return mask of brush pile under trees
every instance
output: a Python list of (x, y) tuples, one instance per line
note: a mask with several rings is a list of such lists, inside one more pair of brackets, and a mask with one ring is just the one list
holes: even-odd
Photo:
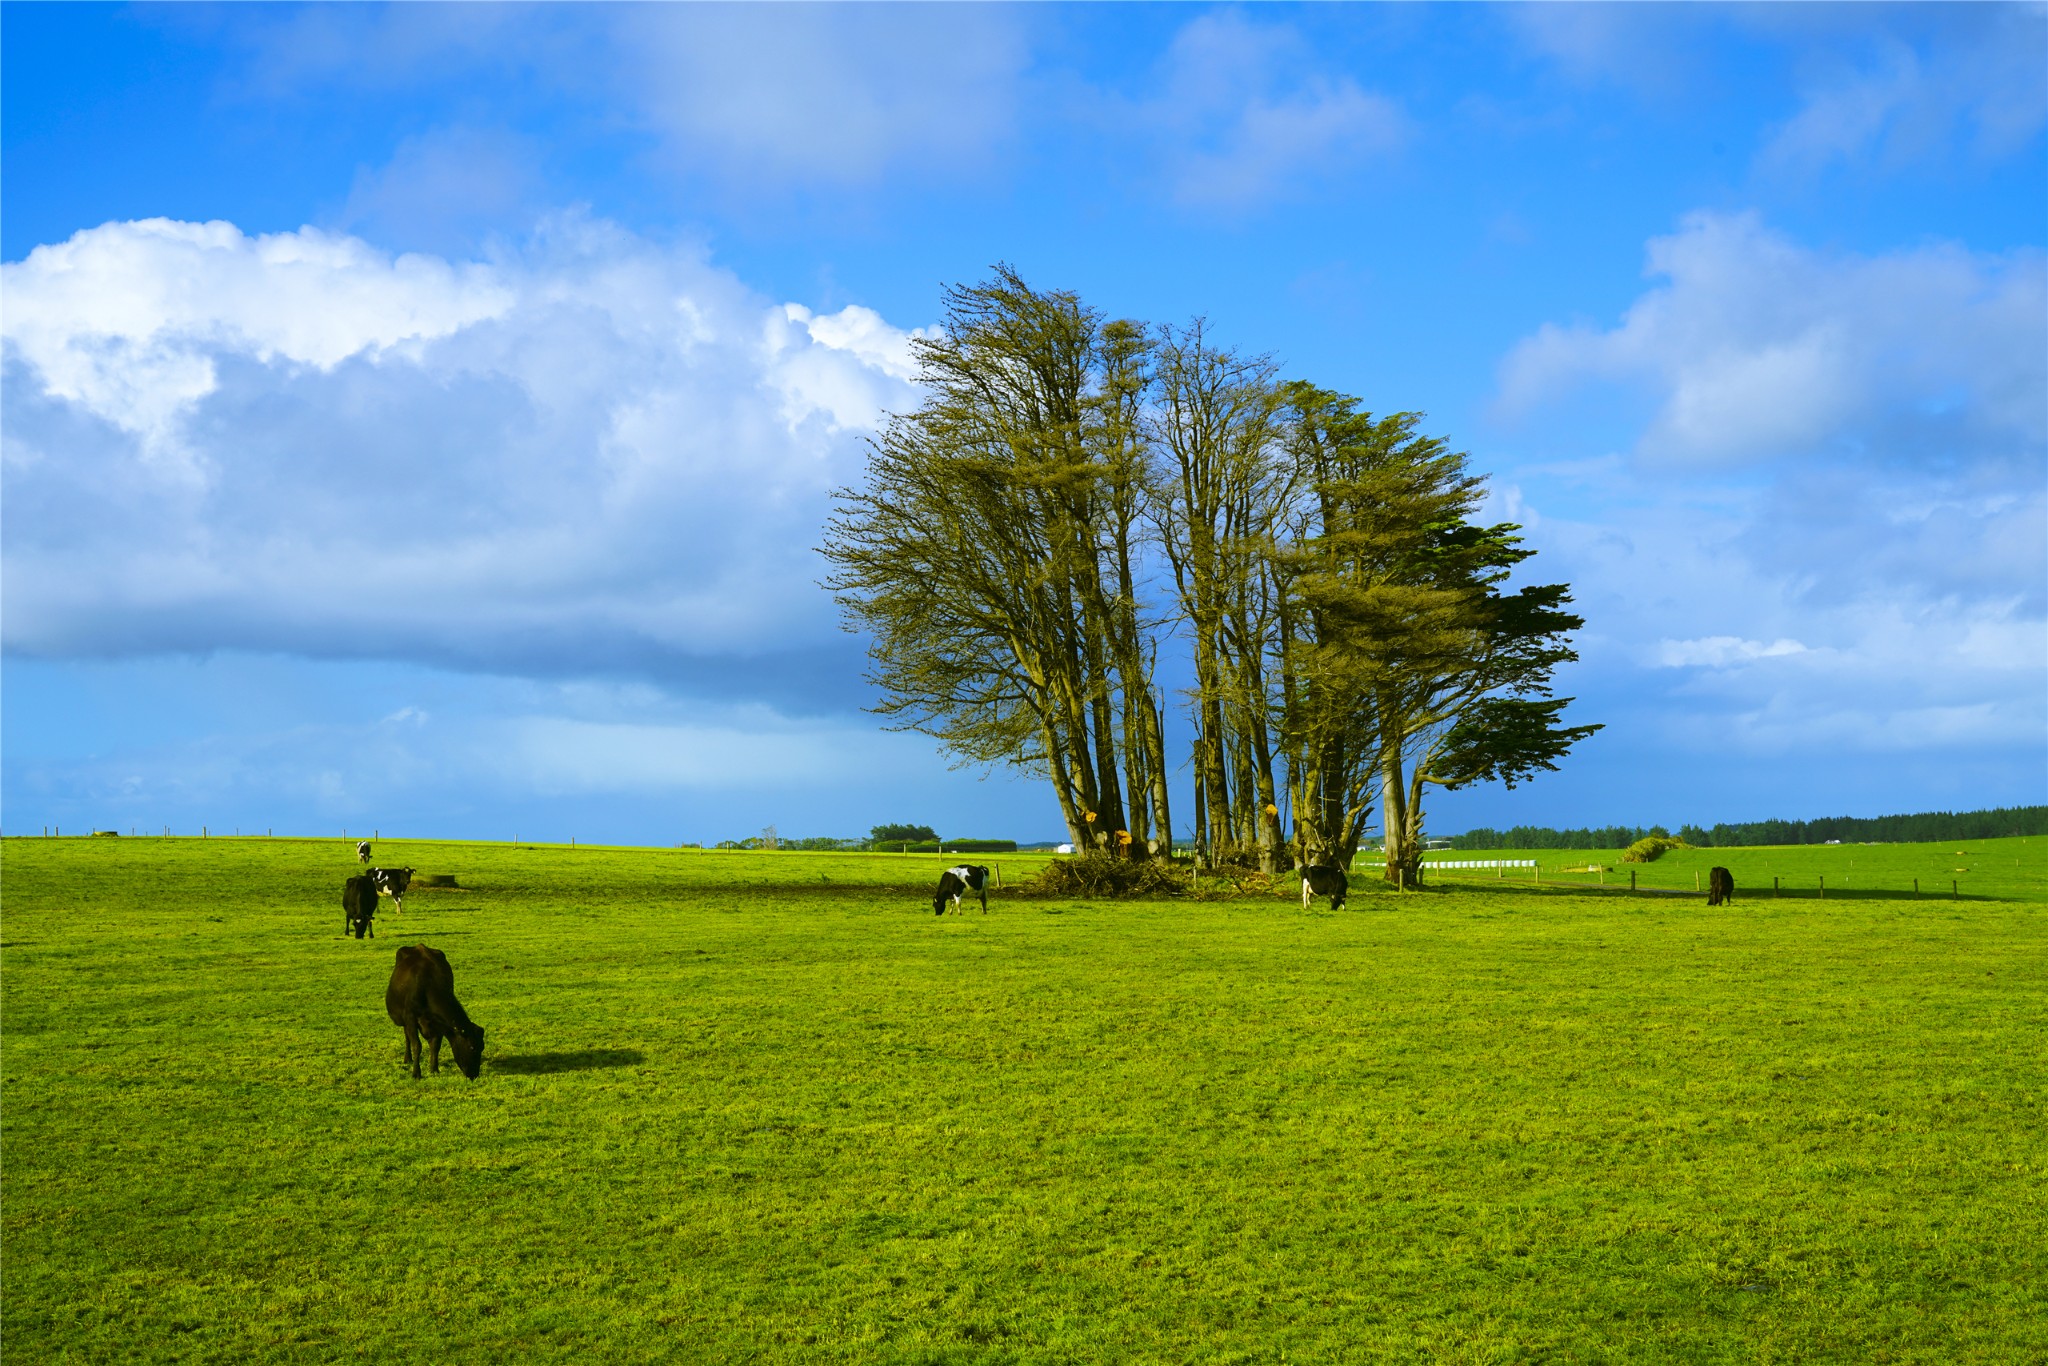
[(1163, 860), (1114, 858), (1103, 853), (1053, 861), (1023, 886), (1024, 893), (1061, 899), (1086, 898), (1154, 898), (1186, 895), (1190, 890), (1189, 870)]
[(1152, 680), (1163, 648), (1192, 660), (1194, 853), (1207, 867), (1250, 862), (1271, 876), (1294, 862), (1349, 862), (1378, 804), (1390, 881), (1415, 882), (1426, 790), (1500, 779), (1511, 786), (1547, 768), (1598, 726), (1566, 727), (1549, 682), (1578, 626), (1566, 585), (1507, 587), (1508, 575), (1530, 556), (1512, 523), (1476, 523), (1485, 484), (1443, 440), (1420, 434), (1420, 414), (1371, 415), (1349, 396), (1282, 378), (1274, 361), (1218, 346), (1201, 320), (1179, 328), (1105, 319), (1071, 292), (1037, 292), (1005, 266), (984, 284), (949, 288), (939, 334), (913, 341), (924, 401), (873, 439), (863, 482), (838, 493), (821, 549), (848, 626), (867, 632), (880, 712), (900, 727), (934, 736), (964, 762), (1014, 764), (1049, 777), (1076, 849), (1142, 864), (1172, 852), (1168, 776), (1182, 765), (1164, 750), (1165, 696)]

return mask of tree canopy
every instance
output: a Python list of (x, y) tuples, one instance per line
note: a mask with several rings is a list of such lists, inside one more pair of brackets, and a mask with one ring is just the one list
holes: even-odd
[(1513, 524), (1476, 522), (1485, 482), (1411, 411), (1374, 417), (1355, 397), (1282, 378), (1273, 360), (1219, 346), (1202, 319), (1179, 328), (1105, 319), (1070, 292), (1037, 292), (1006, 266), (985, 283), (948, 289), (940, 334), (914, 342), (923, 402), (890, 419), (872, 443), (863, 482), (840, 491), (821, 546), (848, 628), (866, 632), (878, 710), (896, 726), (932, 735), (964, 763), (1015, 763), (1049, 779), (1076, 846), (1139, 858), (1171, 847), (1165, 702), (1154, 680), (1161, 651), (1185, 651), (1194, 679), (1186, 695), (1196, 852), (1210, 862), (1349, 861), (1379, 804), (1393, 878), (1413, 869), (1427, 787), (1526, 781), (1599, 727), (1566, 725), (1550, 682), (1579, 626), (1566, 585), (1509, 584), (1531, 554)]

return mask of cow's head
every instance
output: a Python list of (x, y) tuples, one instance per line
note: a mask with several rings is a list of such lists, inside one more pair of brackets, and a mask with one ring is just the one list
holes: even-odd
[(468, 1080), (475, 1080), (479, 1076), (484, 1045), (484, 1031), (482, 1027), (469, 1022), (465, 1022), (452, 1029), (448, 1037), (456, 1064)]

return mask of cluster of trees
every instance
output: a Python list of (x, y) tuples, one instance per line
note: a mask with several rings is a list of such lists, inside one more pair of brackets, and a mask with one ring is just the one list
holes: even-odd
[(936, 842), (938, 837), (931, 826), (897, 823), (885, 823), (871, 828), (870, 839), (873, 843), (879, 844), (909, 842)]
[[(2048, 805), (1961, 812), (1932, 812), (1871, 818), (1838, 817), (1806, 821), (1773, 820), (1715, 825), (1711, 829), (1682, 824), (1676, 838), (1694, 847), (1735, 847), (1860, 842), (1943, 842), (2048, 834)], [(1618, 826), (1565, 830), (1518, 825), (1505, 831), (1480, 826), (1452, 839), (1453, 847), (1460, 850), (1528, 849), (1621, 849), (1647, 838), (1668, 838), (1671, 833), (1661, 826), (1641, 827)]]
[(899, 726), (936, 737), (965, 763), (1016, 763), (1048, 777), (1075, 845), (1143, 859), (1172, 846), (1165, 697), (1154, 680), (1161, 651), (1178, 645), (1192, 662), (1192, 826), (1199, 857), (1277, 870), (1293, 858), (1349, 861), (1379, 804), (1391, 879), (1418, 862), (1425, 790), (1500, 778), (1511, 786), (1555, 761), (1596, 726), (1566, 727), (1549, 682), (1578, 626), (1565, 585), (1507, 588), (1509, 573), (1530, 556), (1512, 525), (1476, 522), (1484, 482), (1411, 412), (1374, 417), (1353, 397), (1281, 377), (1273, 361), (1217, 345), (1201, 321), (1179, 329), (1104, 318), (1070, 292), (1039, 292), (1002, 266), (988, 282), (948, 289), (941, 334), (914, 342), (925, 401), (874, 439), (862, 485), (841, 490), (821, 548), (849, 628), (867, 631), (879, 711)]

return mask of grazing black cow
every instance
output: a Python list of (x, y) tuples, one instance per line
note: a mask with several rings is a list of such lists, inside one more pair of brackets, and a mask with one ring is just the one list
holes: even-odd
[(1734, 889), (1734, 881), (1728, 869), (1716, 866), (1710, 870), (1708, 880), (1708, 905), (1715, 906), (1731, 903)]
[(947, 870), (942, 876), (932, 903), (936, 916), (945, 914), (948, 900), (956, 912), (963, 896), (970, 892), (977, 895), (984, 915), (987, 909), (986, 891), (990, 875), (989, 867), (976, 865), (961, 865)]
[(452, 968), (442, 951), (420, 944), (399, 948), (386, 999), (388, 1016), (406, 1032), (406, 1061), (415, 1080), (421, 1079), (420, 1056), (431, 1049), (431, 1070), (438, 1075), (438, 1058), (443, 1036), (449, 1039), (457, 1066), (470, 1081), (479, 1076), (485, 1031), (472, 1022), (454, 995)]
[(368, 875), (374, 880), (379, 891), (391, 895), (399, 914), (403, 911), (402, 897), (409, 886), (414, 868), (371, 868)]
[(359, 940), (367, 933), (374, 938), (372, 923), (377, 900), (375, 881), (366, 876), (351, 877), (346, 881), (343, 900), (345, 915), (344, 937), (352, 931)]
[(1301, 870), (1302, 884), (1302, 909), (1307, 911), (1314, 896), (1327, 896), (1330, 900), (1330, 909), (1335, 912), (1344, 908), (1348, 892), (1348, 877), (1344, 870), (1336, 866), (1319, 865), (1305, 867)]
[(359, 863), (367, 864), (371, 856), (372, 847), (370, 841), (361, 841), (356, 845)]

